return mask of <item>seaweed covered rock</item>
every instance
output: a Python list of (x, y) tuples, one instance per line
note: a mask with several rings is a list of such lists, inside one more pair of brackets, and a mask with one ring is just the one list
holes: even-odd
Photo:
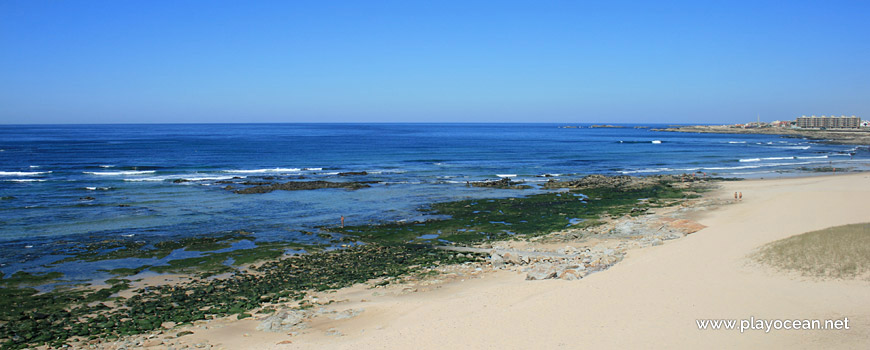
[(311, 190), (327, 188), (341, 188), (353, 190), (370, 187), (368, 184), (359, 182), (340, 182), (318, 181), (290, 181), (292, 182), (280, 183), (275, 183), (263, 185), (258, 185), (242, 189), (236, 190), (233, 192), (240, 194), (251, 194), (266, 193), (278, 190), (290, 191), (303, 190)]
[(605, 188), (610, 188), (622, 190), (630, 190), (644, 188), (656, 185), (677, 182), (690, 182), (701, 179), (691, 175), (659, 175), (639, 177), (634, 177), (626, 175), (612, 176), (593, 174), (578, 179), (565, 181), (559, 181), (551, 179), (542, 186), (547, 189), (567, 188), (576, 189)]
[(503, 178), (499, 180), (470, 183), (474, 187), (496, 188), (501, 189), (530, 189), (531, 186), (523, 184), (523, 182), (519, 182), (513, 181), (508, 178)]

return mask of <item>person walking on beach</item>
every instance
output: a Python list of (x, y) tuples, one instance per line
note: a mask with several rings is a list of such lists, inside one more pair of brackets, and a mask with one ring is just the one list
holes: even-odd
[(742, 200), (742, 192), (739, 192), (739, 200)]
[(738, 192), (735, 192), (734, 195), (734, 199), (737, 200), (738, 200)]

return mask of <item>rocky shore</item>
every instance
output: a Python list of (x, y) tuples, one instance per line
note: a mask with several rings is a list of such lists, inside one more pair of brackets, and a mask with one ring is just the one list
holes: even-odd
[[(524, 275), (527, 280), (559, 279), (577, 280), (618, 263), (631, 248), (657, 245), (689, 234), (703, 227), (679, 215), (708, 205), (696, 193), (713, 187), (709, 179), (690, 175), (668, 175), (644, 177), (592, 175), (569, 181), (549, 181), (544, 187), (559, 190), (515, 198), (437, 203), (427, 210), (450, 218), (417, 222), (345, 227), (328, 232), (364, 243), (337, 250), (278, 257), (284, 246), (265, 245), (253, 256), (224, 256), (234, 251), (214, 253), (198, 258), (169, 261), (170, 268), (193, 269), (200, 264), (226, 261), (228, 257), (247, 265), (239, 269), (219, 269), (232, 274), (175, 285), (138, 286), (135, 277), (140, 271), (131, 271), (128, 279), (116, 279), (109, 288), (93, 292), (62, 291), (40, 294), (24, 288), (21, 295), (10, 295), (3, 318), (17, 323), (15, 328), (0, 324), (0, 335), (11, 349), (40, 343), (58, 346), (69, 344), (82, 347), (162, 345), (167, 348), (181, 345), (179, 338), (202, 331), (204, 327), (220, 320), (257, 319), (264, 330), (291, 328), (316, 318), (343, 317), (342, 310), (314, 312), (310, 308), (325, 305), (311, 300), (361, 282), (372, 288), (402, 286), (402, 291), (415, 292), (465, 276), (478, 276), (507, 269)], [(364, 183), (296, 182), (255, 185), (246, 189), (255, 194), (311, 186), (354, 189)], [(222, 240), (181, 242), (165, 247), (167, 252), (180, 247), (204, 250), (219, 249), (249, 236), (242, 232)], [(107, 258), (134, 256), (143, 248), (138, 245), (108, 252)], [(509, 180), (498, 180), (497, 186), (521, 186)], [(197, 341), (205, 348), (213, 346), (206, 341)], [(359, 312), (351, 311), (346, 317), (354, 317)], [(113, 297), (118, 292), (129, 297)]]
[(755, 134), (780, 135), (784, 137), (797, 138), (805, 138), (831, 144), (858, 145), (870, 145), (870, 131), (862, 130), (820, 130), (798, 129), (772, 127), (766, 128), (752, 128), (746, 129), (727, 126), (679, 126), (666, 128), (652, 129), (653, 131), (670, 132), (705, 133), (736, 134)]

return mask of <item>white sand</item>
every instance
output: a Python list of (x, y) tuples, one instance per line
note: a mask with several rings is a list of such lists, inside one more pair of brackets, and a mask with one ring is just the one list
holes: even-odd
[[(746, 181), (725, 184), (723, 190), (709, 195), (729, 199), (735, 191), (743, 191), (744, 201), (716, 209), (696, 219), (710, 227), (682, 239), (671, 241), (661, 246), (630, 251), (626, 259), (609, 270), (575, 281), (524, 281), (524, 275), (503, 271), (482, 278), (449, 284), (440, 289), (358, 303), (359, 299), (371, 294), (371, 290), (344, 291), (358, 302), (348, 307), (364, 307), (367, 311), (355, 318), (316, 325), (306, 334), (291, 336), (253, 331), (257, 321), (238, 321), (221, 330), (196, 334), (226, 348), (321, 349), (427, 349), (678, 348), (866, 348), (870, 342), (870, 283), (861, 281), (813, 281), (777, 273), (750, 262), (746, 255), (766, 243), (797, 234), (838, 225), (870, 221), (870, 173), (807, 178)], [(831, 319), (849, 317), (851, 329), (836, 331), (775, 330), (767, 334), (762, 331), (698, 330), (695, 319), (720, 318), (742, 319), (751, 317), (769, 319)], [(345, 335), (328, 337), (323, 330), (334, 327)], [(292, 340), (292, 344), (276, 344), (282, 340)]]

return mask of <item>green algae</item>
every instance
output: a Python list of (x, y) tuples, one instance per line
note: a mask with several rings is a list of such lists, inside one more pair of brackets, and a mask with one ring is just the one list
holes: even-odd
[(34, 274), (23, 271), (19, 271), (6, 278), (4, 274), (0, 271), (0, 285), (11, 287), (18, 286), (37, 286), (60, 281), (58, 280), (63, 277), (63, 273), (57, 272), (50, 272), (38, 274)]
[(417, 222), (390, 223), (372, 226), (352, 226), (332, 230), (346, 235), (355, 236), (365, 241), (398, 243), (412, 241), (421, 236), (436, 235), (441, 239), (457, 243), (475, 243), (495, 239), (502, 239), (515, 235), (536, 236), (565, 228), (571, 218), (585, 219), (587, 227), (605, 214), (612, 216), (637, 215), (653, 204), (639, 202), (640, 199), (679, 200), (698, 196), (665, 184), (659, 184), (642, 188), (626, 190), (605, 189), (601, 188), (545, 193), (523, 197), (485, 200), (466, 200), (434, 204), (423, 212), (450, 216), (448, 219)]
[(150, 265), (146, 265), (135, 268), (119, 268), (108, 270), (99, 270), (102, 271), (107, 272), (113, 275), (118, 276), (132, 276), (140, 273), (152, 266)]
[[(317, 249), (321, 248), (320, 246), (308, 245), (286, 242), (256, 242), (257, 247), (246, 249), (239, 249), (225, 252), (215, 253), (206, 253), (204, 256), (172, 260), (168, 261), (167, 265), (153, 266), (149, 270), (160, 273), (196, 273), (203, 277), (206, 277), (235, 271), (237, 267), (262, 261), (271, 260), (281, 257), (286, 249), (293, 248)], [(229, 265), (226, 261), (232, 261)]]
[(469, 254), (458, 254), (421, 245), (384, 245), (370, 244), (336, 251), (323, 251), (271, 261), (254, 268), (253, 272), (239, 271), (226, 278), (194, 281), (176, 286), (163, 285), (137, 290), (135, 295), (127, 299), (114, 298), (119, 307), (108, 307), (99, 300), (109, 300), (114, 293), (129, 287), (129, 281), (122, 279), (110, 280), (113, 286), (92, 292), (80, 291), (57, 291), (39, 294), (35, 289), (17, 288), (0, 288), (0, 339), (3, 349), (16, 349), (46, 344), (56, 346), (70, 340), (109, 339), (156, 330), (164, 322), (184, 323), (232, 315), (245, 318), (266, 303), (300, 300), (306, 293), (340, 288), (378, 278), (389, 278), (411, 273), (440, 264), (453, 264), (483, 259)]
[(146, 242), (118, 239), (98, 241), (87, 244), (74, 251), (72, 256), (56, 261), (52, 265), (75, 261), (83, 261), (88, 262), (112, 260), (131, 258), (140, 258), (163, 259), (175, 250), (182, 249), (190, 251), (206, 252), (229, 248), (235, 243), (244, 240), (253, 240), (254, 238), (251, 233), (242, 230), (214, 235), (203, 235), (181, 238), (166, 239), (154, 242), (150, 244)]

